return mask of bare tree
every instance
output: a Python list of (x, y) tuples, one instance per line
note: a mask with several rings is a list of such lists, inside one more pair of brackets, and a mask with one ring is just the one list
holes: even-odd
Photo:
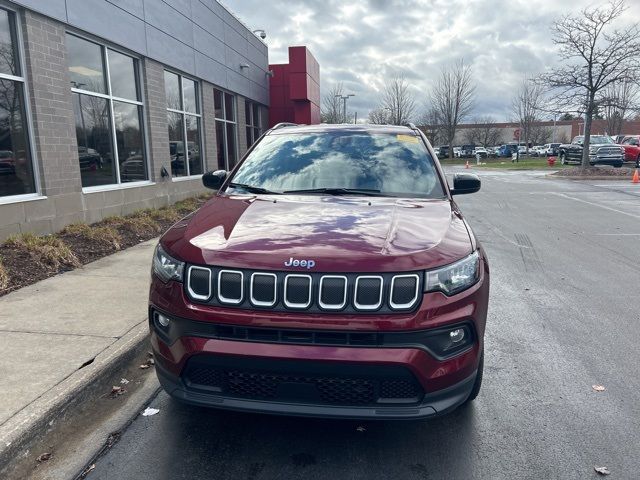
[(532, 136), (534, 129), (538, 130), (538, 126), (539, 116), (544, 98), (544, 88), (541, 84), (533, 82), (531, 78), (525, 78), (522, 82), (516, 94), (513, 98), (511, 108), (517, 122), (520, 124), (520, 133), (519, 140), (524, 142), (527, 146), (533, 141)]
[(324, 123), (335, 124), (343, 122), (343, 104), (341, 99), (336, 97), (343, 95), (344, 89), (343, 85), (341, 82), (334, 85), (322, 98), (321, 115), (321, 121)]
[(478, 143), (485, 147), (494, 146), (499, 142), (501, 135), (501, 130), (496, 125), (496, 123), (491, 116), (481, 116), (483, 117), (478, 117), (473, 121), (476, 125), (475, 130), (474, 140), (473, 144)]
[(458, 124), (470, 115), (474, 105), (475, 87), (473, 83), (471, 66), (465, 64), (463, 59), (453, 65), (442, 69), (430, 95), (430, 102), (437, 113), (449, 150), (450, 158), (453, 158), (453, 142)]
[(383, 125), (390, 124), (390, 120), (388, 112), (380, 108), (375, 108), (369, 112), (368, 119), (370, 123)]
[(432, 107), (426, 107), (418, 120), (421, 129), (433, 145), (438, 145), (444, 142), (442, 133), (442, 127), (436, 110)]
[[(412, 121), (415, 111), (415, 101), (409, 89), (409, 84), (403, 76), (395, 76), (386, 82), (381, 100), (376, 112), (373, 118), (380, 119), (385, 119), (387, 124), (398, 125), (404, 125)], [(380, 122), (371, 122), (375, 124)]]
[(610, 135), (618, 135), (622, 133), (624, 121), (631, 117), (635, 108), (637, 107), (638, 85), (629, 81), (625, 81), (609, 85), (603, 92), (604, 97), (600, 105), (600, 110), (603, 115), (607, 125), (607, 133)]
[(598, 104), (604, 97), (604, 93), (609, 86), (625, 82), (635, 82), (638, 78), (640, 67), (637, 57), (640, 50), (640, 31), (635, 23), (621, 31), (612, 27), (612, 23), (626, 11), (625, 0), (612, 0), (605, 6), (584, 9), (577, 15), (566, 15), (553, 24), (553, 42), (558, 48), (562, 65), (539, 77), (540, 82), (555, 92), (555, 100), (564, 105), (571, 105), (579, 112), (583, 112), (585, 117), (582, 167), (586, 169), (589, 165), (589, 149), (592, 120)]

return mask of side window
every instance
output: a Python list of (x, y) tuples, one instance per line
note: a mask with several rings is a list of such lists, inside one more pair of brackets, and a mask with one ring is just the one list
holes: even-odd
[(82, 187), (89, 187), (149, 180), (145, 150), (142, 117), (144, 107), (140, 97), (137, 59), (72, 34), (67, 34), (66, 43), (68, 53), (70, 82), (73, 99)]
[(218, 164), (219, 169), (231, 170), (235, 165), (237, 161), (237, 126), (235, 108), (236, 110), (236, 101), (235, 96), (214, 88), (214, 101), (217, 148)]
[(14, 13), (0, 9), (0, 79), (0, 197), (35, 193), (36, 189), (31, 152), (29, 146), (29, 134), (27, 126), (27, 114), (25, 104), (25, 81), (21, 71), (17, 45), (18, 45)]
[(201, 154), (201, 115), (199, 109), (199, 84), (193, 80), (173, 72), (165, 71), (164, 75), (169, 141), (169, 152), (171, 159), (171, 171), (173, 177), (198, 175), (203, 173), (203, 160)]

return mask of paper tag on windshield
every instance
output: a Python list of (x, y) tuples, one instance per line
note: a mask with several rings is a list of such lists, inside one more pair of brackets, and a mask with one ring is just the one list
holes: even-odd
[(418, 143), (418, 137), (410, 135), (398, 134), (396, 139), (402, 142), (414, 143)]

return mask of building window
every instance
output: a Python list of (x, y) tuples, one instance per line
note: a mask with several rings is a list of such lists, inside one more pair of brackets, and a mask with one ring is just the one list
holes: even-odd
[(226, 170), (231, 170), (235, 165), (237, 161), (237, 133), (236, 129), (237, 125), (235, 110), (235, 97), (231, 94), (222, 91), (214, 88), (214, 96), (215, 118), (217, 144), (218, 168)]
[(27, 125), (27, 114), (25, 104), (25, 83), (18, 54), (18, 41), (14, 13), (0, 9), (0, 198), (15, 195), (32, 194), (36, 192), (36, 188), (33, 165), (29, 142), (29, 135)]
[(260, 105), (254, 102), (245, 101), (246, 134), (247, 146), (249, 147), (259, 138), (262, 133), (262, 109)]
[(75, 118), (82, 187), (118, 184), (149, 179), (144, 143), (142, 114), (143, 104), (141, 100), (138, 71), (138, 62), (135, 58), (68, 33), (67, 45)]
[[(203, 173), (203, 164), (201, 156), (201, 118), (199, 106), (199, 93), (198, 84), (193, 80), (178, 74), (165, 70), (164, 75), (167, 110), (169, 141), (169, 149), (171, 160), (171, 170), (174, 177), (198, 175)], [(185, 138), (187, 147), (185, 150)]]

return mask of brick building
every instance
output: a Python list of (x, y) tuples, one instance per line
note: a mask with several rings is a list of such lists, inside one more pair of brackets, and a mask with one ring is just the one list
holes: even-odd
[(269, 98), (268, 50), (266, 44), (216, 0), (132, 0), (125, 2), (113, 0), (0, 0), (0, 240), (19, 232), (50, 233), (76, 221), (95, 222), (109, 215), (130, 213), (138, 209), (165, 205), (202, 191), (201, 173), (219, 168), (230, 169), (267, 126)]

